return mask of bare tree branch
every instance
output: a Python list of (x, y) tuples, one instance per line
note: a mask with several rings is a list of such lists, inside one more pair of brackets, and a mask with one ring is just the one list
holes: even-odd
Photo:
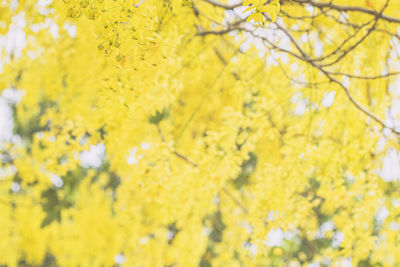
[(282, 1), (282, 3), (290, 2), (290, 1), (302, 4), (309, 4), (315, 7), (320, 8), (328, 8), (343, 12), (358, 12), (368, 14), (377, 17), (379, 16), (383, 20), (394, 23), (400, 23), (400, 18), (391, 17), (386, 15), (380, 14), (380, 12), (362, 7), (358, 6), (343, 6), (335, 4), (331, 2), (317, 2), (309, 0), (291, 0), (287, 1)]

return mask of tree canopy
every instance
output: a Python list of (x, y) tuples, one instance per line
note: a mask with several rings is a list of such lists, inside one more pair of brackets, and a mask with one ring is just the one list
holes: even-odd
[(216, 0), (4, 0), (0, 4), (0, 113), (13, 119), (13, 130), (0, 129), (5, 133), (0, 142), (0, 265), (9, 266), (273, 266), (400, 266), (400, 156), (399, 149), (400, 119), (400, 0), (247, 0), (240, 2)]

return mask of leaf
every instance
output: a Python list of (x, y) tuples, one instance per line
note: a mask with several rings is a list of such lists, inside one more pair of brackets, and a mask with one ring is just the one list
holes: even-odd
[(272, 3), (267, 6), (266, 12), (270, 15), (272, 21), (275, 22), (278, 14), (280, 10), (280, 5), (279, 1), (273, 1)]
[(246, 22), (250, 22), (254, 17), (256, 13), (254, 13), (250, 15), (246, 20)]
[(262, 22), (263, 21), (263, 17), (262, 13), (257, 13), (259, 12), (255, 13), (254, 20), (256, 22)]

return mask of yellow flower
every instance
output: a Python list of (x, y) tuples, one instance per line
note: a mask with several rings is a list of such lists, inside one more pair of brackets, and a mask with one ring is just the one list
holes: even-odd
[(244, 1), (243, 5), (250, 5), (243, 11), (246, 12), (255, 9), (255, 12), (248, 17), (246, 21), (248, 22), (252, 20), (253, 20), (257, 23), (258, 22), (263, 22), (264, 18), (262, 13), (267, 12), (270, 16), (272, 21), (275, 21), (280, 10), (280, 5), (279, 0), (274, 0), (270, 3), (267, 5), (263, 5), (267, 2), (263, 0), (259, 0), (256, 4), (256, 0), (247, 0), (245, 1)]
[(257, 22), (261, 22), (263, 21), (263, 17), (262, 13), (256, 12), (252, 14), (247, 18), (246, 22), (248, 22), (252, 20), (254, 20), (257, 24)]

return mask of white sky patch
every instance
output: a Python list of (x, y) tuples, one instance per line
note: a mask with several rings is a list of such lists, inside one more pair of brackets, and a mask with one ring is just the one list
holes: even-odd
[(32, 31), (36, 33), (42, 30), (48, 29), (49, 33), (51, 34), (53, 38), (58, 38), (59, 36), (59, 29), (58, 25), (55, 21), (50, 18), (46, 18), (44, 22), (36, 24), (31, 25), (31, 27)]
[(249, 249), (251, 255), (254, 256), (257, 254), (258, 250), (257, 246), (255, 244), (251, 244), (250, 248)]
[(55, 38), (59, 37), (59, 29), (57, 24), (56, 23), (52, 23), (53, 24), (50, 24), (49, 30), (50, 34), (54, 37), (52, 38)]
[(11, 191), (14, 193), (18, 193), (21, 189), (21, 185), (20, 187), (19, 183), (15, 182), (13, 182), (11, 186)]
[[(270, 54), (266, 59), (266, 64), (276, 66), (279, 64), (275, 61), (280, 60), (285, 64), (289, 62), (289, 56), (285, 53), (278, 53), (272, 49), (268, 51), (267, 46), (262, 39), (265, 39), (272, 43), (278, 44), (283, 49), (290, 50), (291, 46), (291, 42), (284, 32), (277, 30), (277, 26), (274, 24), (270, 24), (266, 27), (258, 27), (252, 22), (244, 23), (244, 27), (248, 30), (253, 32), (254, 34), (244, 32), (243, 35), (247, 40), (242, 44), (240, 48), (242, 52), (246, 52), (253, 44), (258, 51), (258, 57), (264, 57), (268, 53)], [(247, 17), (240, 13), (236, 14), (240, 17)], [(278, 18), (277, 23), (282, 24), (282, 20)], [(227, 13), (227, 17), (232, 16), (231, 13)]]
[(52, 0), (39, 0), (37, 4), (38, 4), (39, 7), (46, 7), (52, 3), (54, 1)]
[(12, 111), (8, 104), (8, 103), (1, 95), (0, 100), (0, 148), (2, 143), (2, 142), (9, 141), (11, 141), (11, 139), (13, 135), (13, 122)]
[(382, 70), (381, 75), (383, 76), (388, 74), (388, 69), (386, 65), (385, 68)]
[[(36, 47), (35, 50), (31, 50), (27, 51), (28, 56), (32, 59), (36, 59), (37, 58), (45, 51), (43, 47)], [(28, 39), (30, 39), (29, 36)], [(32, 37), (31, 35), (30, 37)], [(28, 41), (29, 43), (29, 40)]]
[(64, 30), (66, 30), (70, 37), (74, 38), (76, 37), (77, 29), (76, 25), (73, 25), (69, 23), (65, 23), (63, 27)]
[(141, 6), (139, 5), (141, 5), (146, 1), (144, 0), (140, 0), (139, 3), (138, 3), (134, 6), (137, 8)]
[(294, 94), (291, 99), (291, 103), (293, 104), (297, 104), (294, 111), (296, 115), (302, 115), (306, 112), (307, 108), (308, 100), (303, 98), (302, 92), (301, 92)]
[(323, 98), (322, 100), (322, 104), (327, 108), (329, 108), (334, 103), (336, 91), (331, 91), (333, 92), (327, 92), (325, 93)]
[(398, 207), (400, 207), (400, 199), (393, 199), (392, 201), (392, 205), (397, 208)]
[(216, 195), (213, 200), (212, 203), (215, 205), (219, 205), (220, 203), (220, 199), (219, 195)]
[(9, 54), (15, 53), (14, 54), (17, 58), (21, 57), (22, 53), (22, 49), (25, 48), (26, 44), (25, 34), (24, 29), (26, 26), (25, 16), (24, 12), (20, 12), (20, 13), (16, 15), (12, 18), (12, 22), (9, 27), (9, 31), (6, 36), (1, 36), (3, 37), (2, 38), (6, 37), (3, 44), (3, 40), (0, 39), (0, 46), (4, 45), (6, 53)]
[(245, 229), (246, 229), (247, 233), (251, 234), (253, 231), (253, 229), (251, 225), (247, 222), (243, 222), (242, 224), (241, 222), (241, 226)]
[[(8, 166), (4, 168), (5, 167), (0, 167), (0, 178), (9, 177), (15, 175), (17, 171), (16, 167), (14, 165), (10, 165)], [(2, 161), (2, 157), (0, 155), (0, 161)]]
[(389, 210), (385, 207), (384, 207), (380, 209), (379, 209), (376, 214), (376, 219), (378, 224), (381, 225), (383, 224), (385, 220), (390, 214)]
[(292, 73), (293, 71), (294, 73), (298, 71), (299, 67), (300, 66), (296, 63), (292, 63), (291, 66)]
[[(382, 131), (383, 135), (387, 137), (388, 136), (391, 134), (391, 130), (385, 127)], [(378, 126), (377, 129), (379, 130)]]
[(140, 244), (142, 245), (147, 243), (149, 239), (149, 237), (145, 236), (146, 237), (142, 237), (139, 241)]
[(384, 180), (387, 182), (395, 181), (400, 179), (400, 153), (395, 150), (394, 148), (390, 148), (390, 149), (386, 151), (386, 154), (383, 160), (382, 168), (378, 171), (378, 175)]
[(341, 265), (339, 266), (344, 267), (351, 267), (353, 266), (352, 261), (352, 259), (350, 258), (346, 258), (342, 260), (341, 261)]
[(118, 264), (122, 264), (124, 263), (126, 259), (124, 255), (120, 254), (118, 254), (114, 256), (114, 262)]
[(244, 19), (248, 17), (252, 12), (253, 11), (249, 11), (245, 12), (244, 11), (248, 7), (244, 6), (241, 5), (239, 6), (233, 10), (234, 15), (238, 16), (240, 19)]
[(283, 245), (284, 238), (284, 234), (282, 230), (279, 228), (272, 230), (268, 233), (265, 241), (263, 243), (270, 247), (281, 246)]
[(298, 115), (302, 115), (306, 112), (307, 106), (307, 100), (302, 100), (300, 101), (299, 101), (295, 109), (295, 113)]
[(394, 231), (399, 231), (400, 229), (400, 224), (396, 222), (391, 222), (389, 225), (389, 229), (393, 230)]
[(347, 22), (349, 18), (349, 15), (345, 12), (341, 12), (340, 17), (339, 19), (343, 22)]
[(21, 99), (25, 92), (24, 91), (11, 88), (7, 88), (2, 91), (0, 95), (0, 148), (3, 142), (8, 142), (16, 144), (20, 144), (22, 140), (20, 136), (13, 134), (14, 123), (13, 120), (13, 113), (10, 105), (16, 105)]
[(325, 236), (325, 232), (328, 231), (333, 231), (334, 227), (334, 223), (332, 221), (328, 221), (324, 223), (318, 228), (318, 230), (316, 236), (318, 238), (323, 238)]
[(400, 40), (399, 40), (394, 37), (390, 40), (390, 44), (392, 45), (393, 49), (390, 50), (390, 56), (388, 60), (388, 65), (391, 66), (391, 70), (399, 70), (400, 68), (400, 61), (399, 61), (397, 56), (400, 46)]
[(207, 236), (211, 234), (211, 229), (207, 227), (204, 227), (202, 230), (202, 234), (205, 236)]
[[(396, 130), (400, 130), (400, 98), (395, 98), (392, 100), (392, 104), (390, 108), (388, 109), (387, 110), (386, 115), (386, 119), (385, 121), (387, 125), (396, 129)], [(394, 93), (394, 95), (398, 95), (399, 94), (398, 89), (392, 93)], [(396, 83), (399, 89), (400, 89), (400, 79), (398, 84)]]
[(245, 52), (249, 50), (250, 49), (252, 44), (251, 41), (247, 40), (245, 42), (244, 41), (240, 47), (240, 51), (242, 52)]
[(300, 92), (293, 94), (293, 96), (291, 98), (291, 103), (294, 104), (301, 100), (302, 100), (302, 92)]
[(330, 266), (332, 261), (331, 260), (328, 256), (324, 256), (321, 261), (321, 263), (325, 265)]
[(270, 247), (278, 247), (283, 246), (284, 242), (284, 240), (290, 240), (294, 238), (298, 233), (290, 231), (284, 232), (283, 231), (281, 228), (275, 228), (277, 229), (272, 229), (267, 235), (265, 240), (262, 243)]
[(241, 3), (241, 1), (239, 0), (228, 0), (228, 4), (231, 5), (235, 5)]
[(39, 7), (39, 14), (46, 16), (52, 13), (54, 9), (48, 8)]
[(342, 82), (343, 84), (347, 89), (350, 85), (350, 78), (348, 76), (344, 75), (343, 77), (342, 75)]
[(4, 99), (9, 103), (12, 104), (17, 104), (21, 100), (25, 93), (25, 91), (12, 88), (8, 88), (4, 90), (3, 89), (1, 96)]
[(383, 136), (378, 140), (377, 144), (377, 148), (376, 148), (378, 152), (379, 152), (383, 151), (384, 147), (385, 149), (386, 143), (387, 142), (385, 137)]
[(279, 56), (281, 60), (282, 63), (285, 64), (289, 64), (289, 58), (288, 54), (284, 53), (280, 53)]
[(338, 248), (343, 241), (344, 241), (345, 237), (344, 233), (343, 233), (340, 231), (336, 231), (332, 239), (332, 247), (334, 248)]
[(346, 170), (344, 177), (345, 175), (346, 182), (350, 184), (354, 183), (356, 179), (356, 178), (351, 172), (347, 171)]
[(39, 0), (37, 4), (37, 5), (39, 9), (39, 13), (42, 15), (48, 15), (53, 12), (54, 12), (54, 9), (47, 7), (54, 1), (52, 0)]
[(137, 147), (132, 148), (129, 152), (129, 156), (127, 158), (127, 163), (130, 165), (134, 164), (138, 164), (138, 159), (136, 154), (138, 150)]
[(314, 10), (314, 7), (310, 4), (306, 4), (305, 7), (306, 11), (310, 13), (311, 14), (313, 14)]
[(253, 256), (257, 255), (258, 251), (258, 249), (256, 245), (249, 242), (245, 242), (242, 244), (242, 248), (246, 250), (249, 250), (250, 254)]
[(89, 151), (85, 150), (80, 155), (80, 160), (83, 167), (88, 168), (92, 167), (93, 168), (97, 168), (101, 165), (102, 161), (105, 156), (105, 145), (101, 143), (100, 143), (96, 145), (91, 145)]
[(174, 232), (172, 231), (167, 231), (166, 236), (167, 234), (167, 239), (170, 240), (172, 240), (175, 236)]
[(275, 51), (271, 51), (271, 55), (266, 58), (266, 65), (273, 66), (278, 66), (278, 63), (275, 56), (273, 55), (277, 53)]
[(10, 4), (10, 8), (13, 12), (17, 9), (18, 5), (18, 0), (12, 0)]
[(50, 176), (50, 178), (54, 186), (59, 188), (62, 187), (63, 183), (63, 181), (58, 175), (54, 174)]
[(272, 221), (277, 219), (278, 215), (278, 212), (276, 211), (270, 211), (268, 214), (268, 221)]
[(323, 53), (323, 43), (320, 39), (318, 34), (316, 32), (312, 32), (311, 34), (311, 38), (314, 42), (314, 55), (317, 57), (321, 57)]
[(142, 142), (141, 144), (141, 148), (144, 150), (146, 150), (150, 149), (151, 145), (150, 143)]
[(299, 42), (306, 43), (309, 41), (309, 35), (306, 33), (304, 33), (300, 36), (299, 41)]
[(4, 54), (6, 57), (0, 57), (0, 74), (3, 70), (3, 65), (9, 62), (9, 55), (13, 55), (17, 58), (22, 57), (22, 51), (26, 46), (27, 42), (26, 41), (26, 35), (24, 29), (26, 26), (26, 24), (24, 12), (21, 12), (16, 15), (12, 17), (12, 21), (9, 27), (9, 31), (4, 35), (0, 35), (0, 55), (2, 55), (4, 49)]

